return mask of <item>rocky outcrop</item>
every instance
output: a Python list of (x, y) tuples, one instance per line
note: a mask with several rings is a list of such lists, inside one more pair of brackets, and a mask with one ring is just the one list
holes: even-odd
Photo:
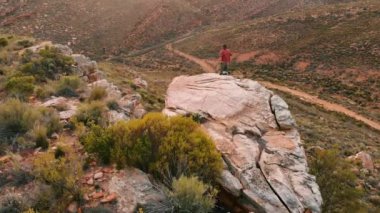
[(129, 168), (131, 169), (122, 170), (117, 176), (113, 176), (109, 182), (107, 187), (109, 191), (111, 191), (118, 195), (117, 210), (116, 212), (124, 212), (126, 213), (131, 212), (135, 212), (138, 205), (143, 205), (147, 204), (151, 202), (158, 202), (164, 200), (165, 198), (164, 194), (159, 191), (152, 183), (149, 178), (147, 174), (137, 169)]
[[(64, 45), (54, 44), (50, 42), (43, 42), (27, 49), (36, 54), (47, 46), (56, 48), (63, 54), (72, 57), (75, 63), (74, 67), (74, 74), (80, 77), (87, 85), (81, 97), (85, 99), (89, 97), (93, 89), (97, 87), (103, 87), (107, 92), (107, 96), (105, 102), (110, 101), (115, 101), (119, 108), (107, 111), (108, 116), (108, 120), (112, 123), (122, 120), (129, 120), (132, 118), (141, 118), (146, 112), (141, 102), (142, 100), (141, 96), (137, 93), (133, 91), (123, 92), (115, 85), (104, 78), (104, 74), (98, 67), (97, 62), (81, 54), (73, 54), (73, 51), (68, 47)], [(62, 108), (66, 108), (59, 111), (60, 119), (66, 121), (75, 115), (81, 102), (76, 98), (52, 97), (44, 103), (36, 103), (45, 107)], [(140, 78), (134, 80), (135, 83), (142, 87), (147, 88), (149, 84), (144, 80)]]
[(372, 160), (372, 159), (371, 155), (366, 152), (362, 151), (355, 155), (348, 157), (348, 159), (358, 161), (360, 161), (362, 165), (362, 167), (370, 171), (373, 171), (375, 169), (374, 164)]
[(298, 212), (302, 213), (308, 210), (315, 212), (321, 212), (321, 206), (322, 200), (319, 188), (315, 181), (315, 177), (308, 174), (308, 168), (305, 154), (299, 134), (287, 105), (281, 98), (254, 81), (246, 79), (239, 80), (229, 76), (220, 76), (216, 74), (204, 74), (195, 76), (183, 76), (175, 78), (168, 88), (164, 113), (171, 115), (197, 114), (204, 118), (202, 125), (215, 142), (217, 149), (221, 152), (226, 165), (219, 181), (222, 187), (238, 199), (248, 210), (256, 212)]

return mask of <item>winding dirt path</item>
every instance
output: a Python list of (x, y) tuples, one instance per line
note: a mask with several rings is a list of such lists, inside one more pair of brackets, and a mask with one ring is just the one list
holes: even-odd
[[(274, 84), (270, 82), (260, 81), (261, 84), (270, 89), (275, 89), (295, 96), (308, 103), (320, 106), (328, 111), (332, 111), (341, 113), (358, 121), (360, 121), (375, 129), (380, 131), (380, 123), (369, 119), (341, 105), (329, 102), (321, 99), (317, 97), (301, 91), (289, 88), (285, 86)], [(209, 63), (208, 60), (202, 59), (173, 48), (172, 44), (168, 44), (165, 48), (180, 56), (201, 66), (204, 71), (208, 73), (213, 73), (217, 72), (217, 68)], [(243, 59), (250, 58), (254, 55), (254, 51), (250, 54), (241, 54)]]
[(216, 69), (208, 63), (203, 59), (198, 58), (189, 54), (185, 53), (173, 48), (172, 44), (167, 44), (165, 48), (172, 52), (182, 57), (199, 65), (204, 71), (208, 73), (212, 73), (216, 72)]

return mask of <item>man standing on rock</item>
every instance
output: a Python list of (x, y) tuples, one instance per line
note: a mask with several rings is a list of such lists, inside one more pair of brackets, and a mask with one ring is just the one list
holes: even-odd
[(231, 51), (227, 48), (227, 45), (223, 45), (223, 49), (221, 50), (220, 51), (221, 67), (220, 75), (227, 75), (229, 74), (228, 67), (231, 61), (231, 57), (232, 55)]

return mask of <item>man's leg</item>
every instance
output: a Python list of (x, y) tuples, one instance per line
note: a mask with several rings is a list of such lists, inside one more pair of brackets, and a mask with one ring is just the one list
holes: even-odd
[(227, 67), (227, 63), (223, 62), (221, 65), (222, 69), (221, 67), (221, 75), (228, 75)]

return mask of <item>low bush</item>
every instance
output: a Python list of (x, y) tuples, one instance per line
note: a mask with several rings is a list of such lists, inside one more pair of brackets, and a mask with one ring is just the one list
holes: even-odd
[(78, 97), (77, 90), (81, 87), (82, 83), (79, 77), (75, 76), (64, 76), (66, 77), (62, 77), (59, 82), (56, 89), (56, 94), (57, 96), (72, 97)]
[(318, 185), (319, 184), (324, 203), (322, 207), (324, 212), (366, 212), (366, 206), (361, 201), (363, 196), (363, 192), (355, 187), (357, 183), (357, 178), (352, 171), (352, 165), (344, 159), (339, 157), (337, 150), (317, 150), (314, 157), (312, 158), (310, 166), (311, 170), (310, 172), (316, 176)]
[[(54, 198), (60, 201), (61, 205), (59, 206), (66, 206), (74, 200), (79, 201), (81, 200), (82, 194), (81, 184), (78, 182), (81, 178), (83, 174), (82, 167), (82, 159), (72, 150), (68, 147), (65, 147), (65, 156), (59, 157), (61, 158), (56, 158), (55, 153), (51, 152), (44, 153), (38, 156), (34, 161), (34, 167), (33, 172), (37, 179), (43, 183), (50, 186), (54, 193)], [(62, 212), (57, 210), (53, 212)]]
[(65, 157), (66, 153), (64, 149), (65, 148), (63, 148), (60, 146), (58, 146), (56, 150), (54, 152), (55, 159), (59, 159), (60, 158)]
[(1, 104), (0, 105), (0, 138), (12, 138), (18, 135), (24, 134), (33, 128), (35, 124), (40, 117), (39, 111), (32, 108), (27, 104), (20, 101), (16, 99), (11, 99)]
[(17, 168), (13, 170), (11, 174), (13, 178), (12, 183), (13, 186), (17, 187), (22, 186), (29, 183), (30, 182), (34, 179), (34, 177), (31, 173), (20, 168)]
[(24, 213), (38, 213), (38, 212), (31, 208), (29, 208), (29, 209), (23, 212)]
[(47, 135), (47, 129), (45, 127), (37, 125), (33, 130), (31, 134), (35, 142), (35, 146), (43, 149), (47, 149), (49, 147), (49, 143)]
[(34, 91), (35, 85), (34, 86), (35, 81), (34, 77), (30, 76), (22, 76), (18, 77), (13, 77), (9, 79), (6, 83), (5, 88), (8, 93), (10, 96), (25, 100), (28, 96), (32, 95)]
[(35, 93), (36, 97), (41, 100), (45, 100), (55, 95), (56, 91), (56, 87), (53, 83), (48, 81), (48, 83), (41, 85), (40, 85), (36, 88)]
[(33, 46), (34, 42), (29, 40), (25, 40), (27, 39), (19, 41), (18, 40), (17, 45), (18, 45), (24, 48), (27, 48)]
[(93, 125), (95, 126), (92, 126), (90, 132), (85, 135), (85, 136), (81, 138), (81, 142), (85, 145), (86, 150), (90, 151), (88, 152), (96, 153), (102, 162), (106, 164), (109, 164), (111, 160), (111, 153), (113, 148), (111, 143), (112, 139), (112, 138), (109, 133), (108, 135), (105, 129), (97, 125)]
[(212, 209), (215, 207), (217, 191), (210, 186), (211, 185), (205, 184), (196, 177), (188, 177), (182, 176), (178, 179), (175, 179), (172, 184), (171, 189), (173, 190), (165, 190), (166, 200), (159, 202), (152, 202), (142, 207), (143, 212), (152, 213), (160, 212), (161, 213), (182, 212), (203, 213), (212, 212)]
[(146, 115), (143, 119), (126, 122), (120, 122), (113, 125), (106, 129), (96, 126), (94, 126), (88, 134), (80, 139), (88, 152), (95, 153), (106, 163), (110, 162), (115, 163), (121, 168), (125, 165), (134, 166), (151, 173), (162, 180), (166, 183), (170, 184), (173, 178), (178, 178), (182, 175), (195, 175), (206, 181), (212, 181), (220, 172), (222, 168), (221, 156), (216, 149), (214, 144), (208, 136), (200, 129), (199, 125), (189, 118), (181, 117), (167, 117), (159, 113), (153, 113)]
[[(62, 127), (60, 123), (59, 117), (56, 111), (52, 109), (44, 108), (34, 108), (27, 104), (20, 101), (16, 99), (10, 99), (0, 105), (0, 137), (4, 143), (4, 141), (8, 142), (13, 139), (17, 138), (21, 138), (28, 133), (27, 135), (30, 135), (32, 139), (36, 139), (36, 134), (34, 134), (35, 127), (41, 126), (42, 127), (46, 127), (46, 135), (49, 136), (55, 132), (59, 132)], [(41, 134), (37, 134), (37, 135), (41, 136)]]
[(88, 208), (84, 210), (84, 213), (112, 213), (113, 211), (105, 207), (96, 207), (94, 208)]
[(58, 49), (51, 47), (47, 47), (39, 52), (40, 58), (36, 59), (24, 64), (20, 69), (21, 72), (30, 75), (34, 76), (38, 81), (45, 81), (48, 79), (56, 80), (60, 75), (67, 75), (73, 73), (72, 65), (75, 63), (71, 57), (63, 55)]
[(6, 47), (8, 44), (8, 40), (6, 38), (2, 37), (1, 39), (0, 37), (0, 47)]
[(27, 207), (24, 201), (22, 198), (15, 195), (9, 195), (2, 201), (0, 209), (0, 213), (18, 213), (22, 212), (27, 209)]
[(178, 180), (174, 180), (172, 186), (172, 192), (170, 193), (170, 197), (172, 200), (175, 212), (188, 212), (199, 213), (210, 212), (215, 207), (217, 191), (210, 186), (203, 183), (203, 182), (199, 181), (197, 177), (187, 177), (181, 176)]
[(100, 87), (98, 86), (93, 88), (92, 87), (91, 95), (90, 93), (89, 101), (98, 101), (102, 100), (107, 97), (107, 94), (108, 96), (106, 89), (104, 87)]
[(41, 115), (39, 122), (41, 125), (46, 127), (47, 132), (47, 136), (49, 137), (54, 133), (59, 133), (62, 129), (62, 124), (60, 123), (60, 119), (59, 115), (55, 109), (49, 108), (40, 108), (39, 111)]
[(89, 127), (92, 125), (96, 125), (105, 126), (107, 123), (106, 109), (105, 105), (101, 102), (97, 101), (92, 101), (94, 102), (87, 103), (80, 106), (76, 115), (75, 118), (77, 122), (80, 122)]
[(117, 101), (113, 100), (111, 100), (107, 102), (107, 105), (108, 109), (113, 110), (119, 110), (120, 108), (120, 107)]

